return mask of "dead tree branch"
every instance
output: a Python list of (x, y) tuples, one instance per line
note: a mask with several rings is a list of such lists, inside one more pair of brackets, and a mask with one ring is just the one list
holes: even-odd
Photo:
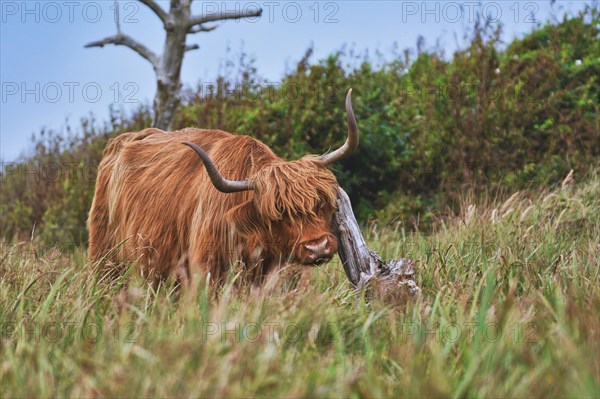
[(216, 25), (210, 26), (209, 27), (199, 24), (201, 25), (192, 26), (188, 31), (188, 33), (193, 34), (201, 32), (209, 32), (214, 30), (220, 25)]
[(131, 37), (122, 33), (120, 33), (113, 36), (108, 37), (99, 41), (91, 42), (83, 46), (86, 48), (99, 47), (101, 48), (108, 44), (120, 45), (128, 47), (150, 62), (155, 68), (158, 67), (159, 62), (160, 58), (153, 52), (148, 48)]
[(161, 8), (154, 0), (139, 0), (140, 2), (150, 8), (159, 18), (163, 23), (164, 24), (166, 23), (168, 19), (168, 15), (166, 11)]
[(207, 14), (206, 15), (192, 16), (189, 21), (190, 29), (197, 25), (224, 20), (256, 17), (260, 17), (262, 14), (262, 10), (263, 9), (259, 8), (255, 10), (246, 10), (239, 12), (234, 12), (224, 11)]
[(186, 45), (185, 49), (186, 53), (187, 51), (191, 51), (199, 49), (201, 47), (197, 44), (193, 44), (191, 45)]
[(414, 261), (401, 258), (387, 262), (383, 261), (380, 255), (368, 248), (354, 215), (348, 195), (342, 188), (338, 186), (338, 208), (333, 221), (333, 230), (338, 240), (338, 253), (346, 274), (351, 283), (358, 289), (362, 289), (372, 282), (377, 282), (384, 291), (397, 291), (402, 286), (406, 286), (410, 294), (418, 293), (419, 289), (413, 280), (416, 270)]

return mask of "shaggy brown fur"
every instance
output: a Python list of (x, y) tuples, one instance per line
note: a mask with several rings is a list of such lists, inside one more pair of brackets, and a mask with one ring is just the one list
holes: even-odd
[[(288, 163), (275, 155), (266, 145), (248, 136), (238, 136), (216, 130), (187, 129), (176, 132), (166, 132), (156, 129), (147, 129), (137, 133), (125, 133), (109, 141), (99, 167), (95, 194), (88, 221), (90, 236), (88, 255), (90, 260), (97, 261), (110, 253), (111, 260), (118, 262), (137, 261), (142, 274), (160, 280), (175, 271), (181, 279), (192, 269), (208, 273), (218, 282), (236, 261), (241, 261), (251, 279), (257, 282), (275, 267), (291, 260), (302, 262), (306, 257), (303, 246), (326, 238), (334, 253), (337, 249), (337, 241), (331, 233), (330, 223), (336, 204), (336, 178), (317, 157), (309, 156)], [(202, 147), (213, 160), (223, 176), (231, 180), (251, 179), (255, 185), (255, 190), (228, 194), (216, 191), (200, 159), (183, 141), (192, 142)]]

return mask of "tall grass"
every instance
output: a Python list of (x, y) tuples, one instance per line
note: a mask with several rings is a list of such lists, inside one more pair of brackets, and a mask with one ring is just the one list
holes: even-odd
[(600, 393), (600, 178), (596, 175), (586, 182), (565, 181), (563, 186), (550, 191), (516, 193), (503, 203), (466, 201), (460, 214), (439, 220), (434, 234), (407, 233), (400, 228), (374, 227), (365, 232), (371, 246), (387, 256), (418, 259), (420, 298), (392, 303), (375, 298), (369, 301), (351, 288), (339, 264), (333, 263), (317, 269), (287, 270), (271, 277), (263, 287), (245, 287), (235, 282), (240, 276), (232, 273), (229, 282), (217, 293), (200, 277), (189, 290), (178, 292), (168, 283), (154, 290), (131, 269), (119, 279), (108, 281), (86, 264), (82, 248), (66, 252), (42, 251), (31, 241), (3, 246), (0, 258), (0, 391), (2, 397), (188, 396), (387, 397), (443, 396), (460, 397), (598, 397)]

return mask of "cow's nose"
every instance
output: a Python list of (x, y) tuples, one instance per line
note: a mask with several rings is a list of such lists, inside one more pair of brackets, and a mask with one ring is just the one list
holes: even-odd
[(315, 264), (319, 265), (327, 262), (331, 260), (333, 253), (333, 249), (329, 239), (325, 236), (322, 240), (305, 244), (304, 243), (304, 248), (306, 256), (306, 263), (311, 264)]

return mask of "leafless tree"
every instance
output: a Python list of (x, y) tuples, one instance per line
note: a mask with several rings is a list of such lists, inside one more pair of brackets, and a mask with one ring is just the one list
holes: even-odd
[(220, 10), (213, 10), (202, 15), (193, 15), (191, 9), (192, 0), (170, 0), (169, 12), (165, 11), (155, 0), (137, 0), (153, 11), (163, 24), (166, 35), (162, 56), (157, 54), (130, 36), (121, 32), (119, 23), (117, 21), (117, 34), (86, 44), (85, 48), (100, 47), (109, 44), (125, 46), (131, 49), (151, 63), (156, 75), (157, 85), (157, 90), (153, 105), (154, 111), (154, 126), (164, 130), (170, 129), (176, 111), (180, 103), (181, 81), (180, 77), (182, 64), (185, 53), (200, 48), (197, 44), (186, 45), (187, 35), (202, 32), (208, 32), (218, 28), (213, 22), (224, 20), (258, 17), (262, 15), (262, 8), (232, 11)]

